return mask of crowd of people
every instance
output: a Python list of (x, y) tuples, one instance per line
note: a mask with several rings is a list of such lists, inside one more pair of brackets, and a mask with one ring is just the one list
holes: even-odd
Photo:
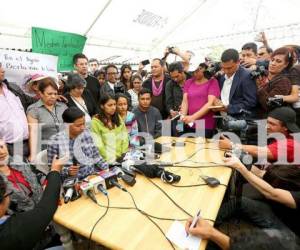
[[(300, 49), (296, 46), (285, 46), (272, 50), (265, 40), (263, 46), (259, 47), (253, 41), (241, 46), (241, 51), (226, 48), (217, 63), (206, 58), (194, 71), (188, 71), (192, 52), (168, 47), (163, 57), (150, 60), (151, 72), (147, 73), (142, 62), (137, 71), (133, 71), (130, 65), (124, 65), (119, 69), (114, 63), (101, 67), (96, 59), (89, 59), (82, 53), (73, 56), (74, 71), (67, 74), (59, 83), (51, 77), (39, 75), (32, 78), (27, 87), (35, 96), (28, 96), (18, 85), (10, 83), (5, 77), (5, 71), (0, 63), (0, 240), (0, 249), (17, 249), (20, 244), (26, 249), (32, 249), (41, 239), (44, 231), (52, 219), (59, 195), (59, 182), (74, 176), (81, 180), (99, 171), (107, 169), (114, 162), (121, 162), (126, 152), (144, 145), (163, 135), (165, 123), (170, 123), (170, 135), (177, 137), (187, 133), (215, 139), (221, 149), (231, 151), (223, 161), (237, 171), (244, 185), (250, 185), (250, 194), (244, 191), (241, 196), (224, 200), (216, 221), (217, 228), (227, 220), (236, 217), (247, 221), (259, 234), (262, 240), (251, 240), (257, 233), (249, 232), (249, 242), (244, 241), (242, 232), (237, 236), (227, 235), (201, 219), (194, 228), (190, 228), (191, 221), (187, 221), (186, 230), (190, 233), (212, 241), (211, 248), (218, 246), (223, 249), (278, 249), (270, 244), (275, 241), (281, 249), (297, 249), (300, 232), (299, 210), (300, 206), (300, 160), (297, 154), (300, 149), (300, 93)], [(246, 143), (233, 140), (228, 132), (241, 136), (253, 136), (248, 133), (249, 121), (257, 121), (257, 139)], [(35, 169), (36, 160), (40, 154), (47, 154), (49, 172), (47, 177)], [(258, 164), (246, 167), (235, 152), (245, 152), (255, 158)], [(176, 54), (181, 60), (167, 63), (169, 54)], [(229, 121), (238, 121), (242, 125), (234, 129)], [(267, 137), (266, 144), (261, 143), (260, 136)], [(24, 223), (33, 227), (23, 231)], [(259, 124), (265, 121), (266, 127)]]

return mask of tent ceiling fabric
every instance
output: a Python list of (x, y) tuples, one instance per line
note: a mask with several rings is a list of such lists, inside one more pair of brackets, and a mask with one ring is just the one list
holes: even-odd
[[(267, 35), (272, 45), (278, 46), (284, 43), (295, 43), (299, 42), (300, 26), (299, 12), (300, 1), (294, 0), (283, 1), (277, 0), (191, 0), (187, 1), (175, 0), (89, 0), (79, 3), (75, 2), (54, 0), (48, 3), (35, 0), (20, 1), (10, 0), (3, 5), (0, 18), (1, 48), (18, 48), (27, 49), (31, 47), (30, 30), (34, 26), (75, 33), (84, 35), (87, 31), (88, 40), (84, 51), (87, 55), (102, 59), (117, 55), (116, 61), (134, 61), (151, 56), (161, 56), (164, 47), (171, 45), (177, 45), (184, 49), (201, 50), (210, 46), (217, 45), (230, 46), (239, 48), (244, 42), (253, 41), (254, 36), (258, 31), (267, 29)], [(269, 29), (278, 26), (285, 26), (281, 29)], [(288, 27), (284, 27), (291, 24), (295, 24)]]

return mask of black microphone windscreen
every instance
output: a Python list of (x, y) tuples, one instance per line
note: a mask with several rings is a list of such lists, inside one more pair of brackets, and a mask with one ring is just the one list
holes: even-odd
[(133, 166), (147, 177), (152, 178), (158, 177), (157, 176), (157, 169), (158, 167), (154, 165), (148, 165), (145, 163), (139, 165), (135, 165)]

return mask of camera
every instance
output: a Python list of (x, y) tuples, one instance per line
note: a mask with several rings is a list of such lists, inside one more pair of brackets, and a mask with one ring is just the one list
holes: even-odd
[(231, 154), (239, 158), (240, 161), (244, 164), (246, 168), (250, 171), (253, 164), (253, 157), (248, 153), (244, 151), (240, 150), (233, 149), (232, 151), (225, 151), (224, 153), (224, 157), (229, 158)]
[(281, 97), (269, 97), (267, 100), (267, 105), (270, 109), (274, 109), (278, 107), (281, 107), (283, 104), (283, 98)]
[(120, 93), (124, 94), (126, 92), (125, 87), (123, 84), (119, 84), (117, 83), (114, 87), (114, 92), (115, 94)]
[(218, 77), (218, 73), (220, 72), (221, 68), (221, 62), (213, 62), (213, 64), (212, 62), (204, 72), (205, 77), (209, 79), (209, 78), (214, 77)]
[(168, 49), (168, 53), (175, 54), (174, 49), (176, 47), (172, 46), (168, 46), (167, 49)]
[(267, 68), (269, 68), (265, 65), (259, 65), (261, 66), (257, 66), (256, 70), (250, 72), (250, 76), (252, 80), (255, 80), (261, 76), (267, 76), (268, 74), (268, 72)]
[(217, 126), (220, 131), (230, 132), (234, 132), (236, 134), (240, 137), (242, 143), (247, 144), (256, 144), (257, 138), (257, 123), (253, 120), (248, 119), (246, 115), (250, 115), (250, 112), (246, 110), (241, 109), (240, 111), (240, 115), (236, 118), (229, 115), (223, 116), (215, 116), (216, 118), (220, 118), (222, 119), (218, 121)]

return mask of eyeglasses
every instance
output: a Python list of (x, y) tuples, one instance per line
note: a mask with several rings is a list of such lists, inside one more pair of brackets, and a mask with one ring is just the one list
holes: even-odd
[(106, 74), (110, 75), (117, 75), (119, 73), (115, 72), (110, 72)]

